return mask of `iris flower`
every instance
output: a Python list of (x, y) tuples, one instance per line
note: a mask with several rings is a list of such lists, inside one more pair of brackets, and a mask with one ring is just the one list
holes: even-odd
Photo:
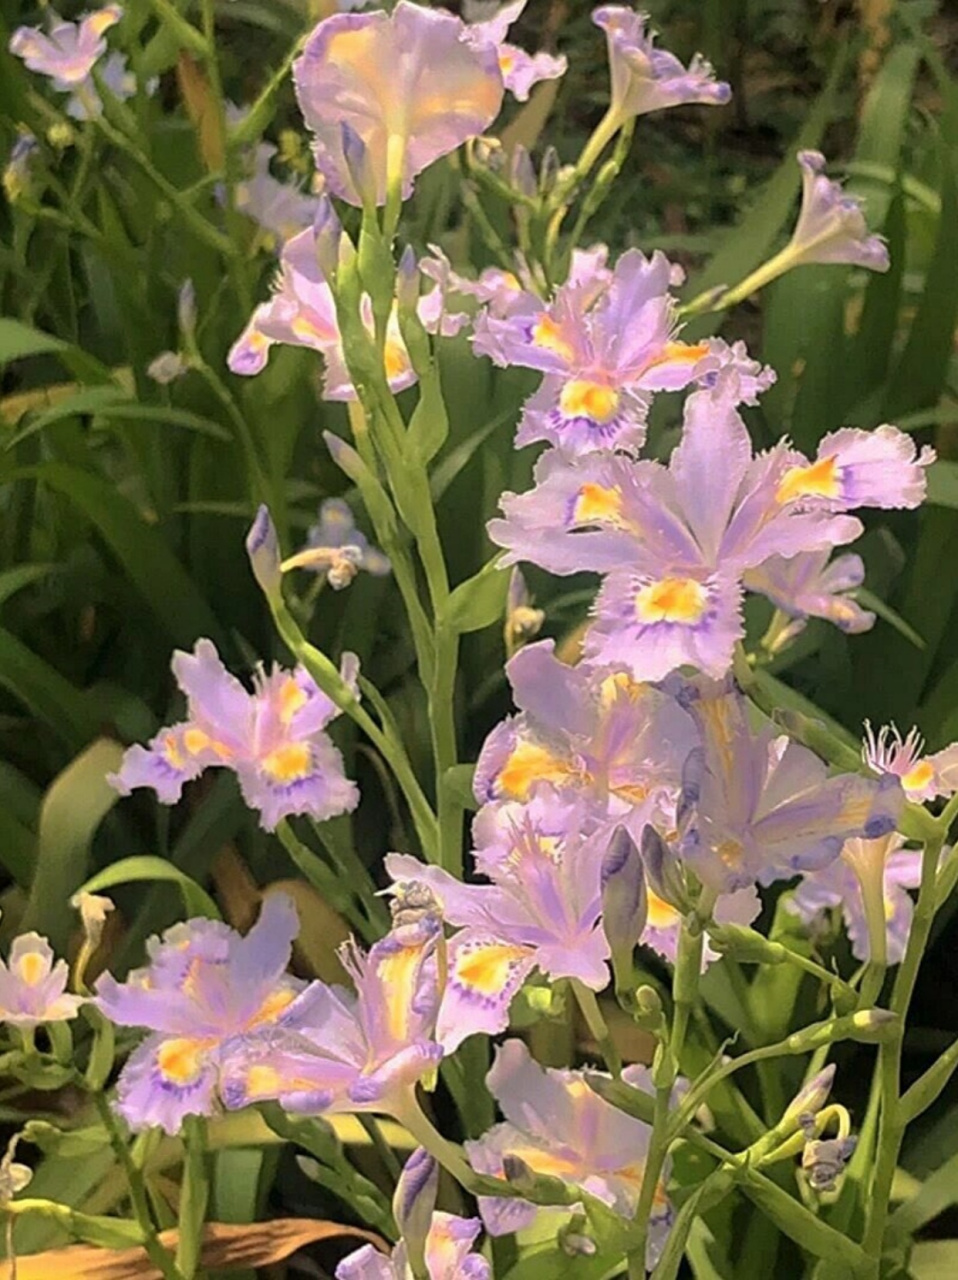
[[(184, 783), (199, 776), (209, 766), (229, 767), (237, 774), (245, 802), (260, 813), (261, 826), (272, 831), (283, 817), (306, 812), (319, 821), (354, 809), (360, 797), (355, 783), (345, 777), (341, 754), (323, 730), (340, 711), (302, 668), (257, 674), (253, 693), (226, 671), (211, 640), (200, 640), (191, 655), (177, 650), (172, 661), (174, 676), (188, 700), (187, 719), (161, 731), (146, 748), (136, 744), (126, 752), (119, 771), (108, 780), (124, 796), (139, 787), (152, 787), (163, 804), (177, 803)], [(347, 653), (342, 662), (342, 678), (355, 690), (359, 660)]]
[(123, 17), (123, 8), (117, 4), (112, 4), (86, 15), (77, 23), (55, 20), (48, 35), (38, 29), (21, 26), (14, 31), (9, 44), (10, 51), (25, 62), (28, 69), (51, 79), (55, 88), (64, 92), (73, 90), (88, 80), (95, 64), (106, 50), (105, 33)]
[(331, 193), (357, 205), (362, 203), (344, 154), (343, 124), (350, 126), (363, 145), (375, 187), (376, 203), (385, 203), (389, 189), (399, 186), (405, 199), (411, 194), (415, 177), (436, 160), (484, 131), (498, 115), (503, 95), (503, 81), (496, 44), (469, 40), (466, 24), (449, 14), (400, 0), (391, 13), (337, 14), (318, 23), (292, 68), (299, 106), (313, 138), (314, 157)]
[[(514, 0), (495, 10), (491, 17), (469, 22), (465, 37), (469, 42), (479, 45), (491, 45), (496, 49), (499, 67), (505, 88), (519, 101), (528, 101), (531, 88), (540, 81), (560, 78), (567, 69), (566, 57), (539, 52), (531, 55), (518, 46), (507, 42), (508, 29), (520, 18), (528, 0)], [(472, 17), (470, 6), (466, 5), (466, 16)]]
[(884, 726), (876, 735), (867, 721), (862, 760), (875, 774), (898, 778), (908, 800), (922, 802), (941, 797), (951, 797), (958, 789), (958, 744), (953, 744), (934, 754), (925, 755), (923, 738), (914, 726), (903, 739), (895, 725)]
[[(609, 1104), (590, 1089), (582, 1072), (543, 1068), (532, 1059), (522, 1041), (512, 1039), (500, 1046), (485, 1082), (506, 1118), (477, 1140), (465, 1143), (472, 1166), (483, 1175), (503, 1176), (503, 1157), (516, 1156), (537, 1174), (555, 1177), (600, 1199), (625, 1219), (634, 1213), (642, 1181), (650, 1133), (649, 1126)], [(521, 1200), (479, 1197), (480, 1213), (491, 1236), (505, 1234), (528, 1227), (536, 1217), (537, 1207)], [(654, 1264), (662, 1248), (672, 1220), (672, 1210), (665, 1191), (670, 1169), (667, 1161), (653, 1202), (647, 1263)], [(646, 1067), (630, 1065), (621, 1075), (626, 1084), (650, 1094), (655, 1093)]]
[(306, 985), (286, 973), (292, 942), (300, 928), (295, 906), (285, 894), (267, 897), (256, 924), (244, 938), (221, 922), (197, 919), (176, 925), (148, 944), (149, 966), (131, 973), (123, 984), (104, 974), (96, 984), (96, 1004), (110, 1020), (120, 1025), (146, 1028), (152, 1033), (126, 1062), (117, 1084), (117, 1110), (134, 1130), (157, 1126), (176, 1134), (187, 1115), (211, 1115), (218, 1105), (222, 1068), (240, 1041), (263, 1026), (286, 1026), (297, 1018), (297, 997)]
[(7, 962), (0, 959), (0, 1021), (28, 1030), (42, 1024), (74, 1019), (83, 1000), (79, 997), (65, 993), (69, 972), (64, 960), (54, 961), (54, 954), (48, 940), (33, 931), (14, 938)]

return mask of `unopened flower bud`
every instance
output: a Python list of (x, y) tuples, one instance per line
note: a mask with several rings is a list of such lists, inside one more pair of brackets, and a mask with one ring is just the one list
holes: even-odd
[(420, 275), (415, 250), (408, 244), (401, 254), (397, 269), (396, 286), (396, 296), (399, 312), (414, 316), (420, 295)]
[(548, 145), (545, 150), (540, 165), (539, 180), (538, 184), (540, 196), (546, 197), (550, 194), (557, 182), (561, 166), (558, 152), (553, 145)]
[(798, 1127), (804, 1128), (803, 1118), (816, 1115), (826, 1103), (832, 1087), (836, 1070), (835, 1064), (829, 1064), (802, 1087), (785, 1110), (778, 1128), (782, 1129)]
[(507, 656), (511, 657), (519, 647), (536, 636), (540, 630), (545, 620), (545, 612), (533, 606), (532, 598), (521, 570), (516, 566), (512, 570), (508, 589), (504, 637)]
[(277, 533), (267, 506), (263, 504), (259, 508), (246, 540), (246, 548), (254, 576), (259, 586), (269, 600), (279, 599), (281, 592), (282, 572)]
[(178, 306), (177, 311), (179, 330), (185, 341), (189, 343), (194, 335), (197, 319), (196, 294), (195, 287), (191, 279), (187, 278), (183, 283), (178, 294)]
[(62, 121), (54, 124), (49, 127), (46, 134), (47, 141), (57, 150), (63, 151), (74, 145), (76, 138), (76, 131), (68, 122)]
[(378, 195), (376, 178), (367, 146), (360, 135), (351, 124), (344, 120), (340, 124), (342, 150), (346, 166), (353, 184), (364, 208), (375, 209)]
[(533, 199), (537, 194), (537, 181), (532, 161), (527, 148), (518, 142), (513, 148), (510, 161), (509, 172), (510, 185), (521, 194)]
[(343, 228), (334, 206), (328, 195), (322, 194), (318, 202), (313, 223), (316, 257), (319, 268), (326, 280), (332, 283), (335, 279), (339, 264), (341, 242), (343, 238)]
[(488, 169), (492, 172), (501, 172), (505, 164), (505, 152), (499, 139), (489, 136), (483, 136), (475, 139), (471, 152), (472, 157), (476, 164)]
[(396, 1222), (407, 1249), (414, 1274), (418, 1274), (425, 1254), (426, 1241), (436, 1203), (439, 1179), (439, 1166), (435, 1159), (422, 1148), (417, 1148), (407, 1159), (397, 1183), (393, 1200), (393, 1211)]
[(617, 988), (624, 989), (632, 984), (632, 954), (646, 923), (648, 911), (648, 898), (643, 860), (637, 846), (625, 827), (618, 827), (613, 834), (603, 860), (600, 874), (603, 930), (609, 943)]

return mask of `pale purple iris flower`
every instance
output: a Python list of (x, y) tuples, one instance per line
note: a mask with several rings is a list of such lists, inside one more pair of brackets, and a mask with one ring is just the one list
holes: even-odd
[(913, 902), (907, 891), (918, 887), (921, 879), (922, 851), (903, 849), (903, 840), (896, 832), (879, 839), (850, 839), (844, 844), (840, 857), (823, 869), (806, 875), (795, 889), (791, 901), (792, 907), (807, 924), (812, 924), (827, 909), (841, 907), (853, 954), (863, 962), (871, 959), (869, 915), (873, 915), (872, 928), (885, 929), (886, 962), (890, 965), (899, 964), (903, 957), (913, 916)]
[(536, 467), (536, 486), (524, 495), (505, 494), (502, 503), (504, 517), (488, 524), (491, 540), (506, 549), (505, 566), (525, 559), (560, 575), (587, 570), (607, 573), (594, 608), (595, 620), (585, 639), (586, 657), (595, 664), (624, 667), (638, 679), (658, 680), (686, 663), (717, 677), (729, 669), (734, 645), (742, 637), (742, 574), (772, 556), (824, 549), (855, 539), (863, 529), (859, 520), (832, 510), (835, 504), (793, 500), (782, 485), (798, 469), (787, 443), (754, 457), (748, 432), (736, 406), (740, 400), (739, 375), (729, 367), (710, 386), (687, 397), (683, 436), (667, 468), (658, 462), (597, 454), (569, 466), (557, 452), (546, 453)]
[[(283, 246), (280, 256), (280, 267), (270, 300), (257, 306), (248, 324), (227, 355), (228, 366), (236, 375), (253, 376), (265, 369), (271, 347), (276, 343), (303, 346), (319, 352), (326, 359), (323, 398), (336, 401), (355, 400), (358, 396), (346, 364), (332, 291), (317, 262), (317, 236), (315, 228), (307, 228)], [(395, 307), (387, 324), (383, 357), (385, 373), (390, 389), (395, 393), (414, 384), (418, 380), (400, 330)], [(451, 337), (458, 332), (468, 317), (445, 311), (438, 288), (420, 298), (417, 311), (427, 330)], [(361, 318), (370, 336), (374, 333), (372, 305), (368, 295), (362, 295)]]
[(597, 450), (620, 449), (636, 452), (644, 442), (649, 401), (653, 391), (681, 389), (719, 367), (710, 341), (690, 345), (676, 340), (675, 302), (669, 291), (677, 270), (660, 251), (648, 258), (635, 249), (620, 256), (611, 277), (603, 265), (596, 271), (571, 276), (548, 305), (533, 293), (524, 293), (503, 316), (487, 310), (476, 318), (474, 348), (497, 363), (536, 369), (546, 375), (539, 390), (526, 404), (516, 437), (518, 447), (544, 439), (573, 457)]
[[(270, 832), (284, 816), (307, 813), (319, 821), (354, 809), (359, 799), (358, 787), (344, 775), (342, 757), (324, 729), (340, 711), (302, 667), (257, 674), (253, 693), (226, 671), (211, 640), (200, 640), (191, 654), (177, 650), (172, 661), (174, 676), (188, 700), (187, 719), (161, 731), (146, 748), (137, 744), (127, 750), (119, 771), (108, 779), (123, 796), (140, 787), (152, 787), (163, 804), (177, 803), (184, 783), (197, 778), (207, 767), (225, 766), (236, 772), (245, 802), (260, 813), (260, 824)], [(342, 663), (343, 681), (356, 691), (359, 659), (346, 653)]]
[(621, 122), (652, 111), (689, 103), (720, 105), (727, 103), (732, 95), (729, 85), (715, 79), (713, 67), (698, 53), (686, 69), (675, 55), (654, 47), (655, 35), (647, 28), (648, 16), (623, 6), (609, 5), (593, 10), (592, 21), (606, 33), (611, 77), (611, 116)]
[(129, 1058), (118, 1079), (116, 1109), (135, 1131), (158, 1125), (168, 1133), (177, 1133), (187, 1115), (211, 1115), (218, 1106), (222, 1068), (239, 1043), (263, 1027), (289, 1026), (296, 1022), (305, 984), (286, 973), (299, 922), (293, 901), (283, 893), (265, 899), (258, 921), (244, 938), (224, 923), (196, 918), (174, 926), (148, 944), (150, 963), (120, 983), (107, 973), (96, 984), (96, 1005), (114, 1024), (148, 1029), (152, 1033)]
[[(129, 68), (126, 57), (115, 50), (105, 58), (98, 70), (98, 77), (116, 100), (124, 101), (134, 96), (137, 90), (136, 77)], [(92, 74), (68, 100), (65, 110), (72, 118), (82, 121), (99, 116), (102, 111), (102, 103)], [(152, 96), (159, 84), (158, 77), (151, 77), (144, 86), (147, 95)]]
[(532, 87), (540, 81), (558, 79), (568, 70), (565, 56), (555, 56), (542, 52), (531, 55), (520, 47), (507, 42), (508, 29), (520, 18), (528, 0), (515, 0), (499, 8), (497, 0), (493, 2), (491, 16), (482, 18), (473, 12), (478, 9), (482, 15), (489, 10), (490, 5), (478, 5), (467, 1), (463, 11), (469, 22), (465, 37), (471, 44), (492, 45), (496, 50), (499, 67), (505, 87), (518, 101), (527, 102)]
[(558, 788), (565, 796), (579, 796), (593, 808), (598, 822), (624, 823), (638, 841), (652, 805), (679, 787), (685, 758), (699, 740), (695, 725), (685, 710), (667, 692), (637, 682), (624, 673), (570, 666), (557, 660), (551, 639), (528, 646), (515, 655), (506, 668), (519, 714), (504, 721), (486, 738), (473, 776), (475, 793), (481, 803), (504, 800), (525, 801), (542, 785)]
[(402, 1238), (388, 1257), (371, 1245), (365, 1245), (342, 1260), (335, 1271), (336, 1280), (407, 1280), (411, 1272), (409, 1256), (417, 1252), (423, 1258), (429, 1280), (491, 1280), (491, 1270), (487, 1261), (472, 1250), (482, 1227), (481, 1221), (473, 1218), (466, 1219), (435, 1210), (439, 1170), (435, 1160), (419, 1147), (407, 1160), (397, 1184), (393, 1204), (394, 1214)]
[(859, 836), (876, 839), (893, 831), (905, 797), (897, 778), (870, 779), (854, 773), (829, 777), (824, 763), (802, 744), (776, 734), (770, 725), (753, 731), (749, 723), (746, 700), (727, 682), (716, 684), (701, 680), (685, 686), (686, 702), (702, 733), (703, 748), (690, 754), (680, 806), (683, 834), (679, 847), (680, 855), (712, 891), (727, 893), (825, 867), (839, 856), (846, 839)]
[(34, 931), (14, 937), (7, 962), (0, 959), (0, 1021), (27, 1030), (42, 1024), (70, 1020), (76, 1017), (84, 999), (66, 993), (68, 967), (64, 960), (54, 961), (54, 954), (48, 940)]
[(106, 50), (105, 33), (121, 19), (123, 12), (121, 5), (112, 4), (84, 16), (77, 24), (56, 19), (48, 35), (38, 29), (21, 26), (14, 31), (9, 46), (11, 52), (22, 59), (29, 70), (50, 78), (55, 88), (67, 93), (88, 81), (93, 67)]
[(357, 205), (363, 203), (344, 155), (343, 124), (349, 125), (363, 145), (378, 204), (385, 203), (389, 189), (400, 186), (404, 199), (411, 194), (415, 177), (436, 160), (487, 129), (499, 112), (504, 89), (496, 46), (468, 42), (466, 24), (451, 15), (400, 0), (391, 13), (337, 14), (319, 23), (292, 68), (302, 116), (314, 137), (314, 157), (331, 193)]
[[(522, 1041), (511, 1039), (498, 1048), (486, 1082), (506, 1118), (479, 1139), (465, 1143), (471, 1164), (479, 1173), (502, 1177), (504, 1156), (518, 1157), (536, 1174), (555, 1177), (599, 1199), (625, 1219), (634, 1213), (641, 1187), (650, 1134), (648, 1125), (611, 1105), (590, 1089), (582, 1072), (544, 1068), (534, 1061)], [(480, 1212), (489, 1234), (497, 1236), (530, 1227), (538, 1212), (536, 1206), (518, 1199), (479, 1197)], [(653, 1200), (647, 1265), (655, 1265), (672, 1222), (672, 1209), (665, 1190), (671, 1169), (667, 1160)], [(620, 1077), (627, 1084), (651, 1095), (654, 1091), (647, 1067), (630, 1065)]]
[(258, 143), (250, 158), (251, 174), (237, 184), (235, 190), (235, 207), (253, 220), (279, 244), (284, 244), (312, 225), (316, 216), (320, 196), (306, 193), (296, 182), (282, 182), (272, 174), (270, 164), (278, 150), (272, 143)]
[(953, 744), (934, 754), (926, 754), (923, 740), (917, 728), (913, 727), (904, 739), (895, 725), (883, 726), (876, 735), (866, 720), (863, 761), (876, 775), (897, 777), (908, 799), (915, 802), (923, 802), (942, 797), (951, 797), (958, 789), (958, 743)]
[(828, 548), (817, 551), (799, 553), (789, 558), (775, 555), (745, 573), (743, 581), (747, 590), (765, 595), (779, 609), (792, 617), (793, 621), (778, 638), (779, 645), (799, 634), (809, 617), (819, 617), (830, 621), (847, 634), (858, 634), (868, 631), (875, 623), (875, 614), (862, 608), (850, 594), (864, 584), (865, 570), (861, 556), (846, 553), (831, 560)]
[(789, 245), (785, 251), (790, 257), (793, 265), (815, 263), (836, 263), (857, 265), (879, 272), (887, 272), (890, 262), (887, 247), (882, 236), (869, 233), (862, 209), (861, 200), (844, 192), (840, 184), (824, 176), (825, 157), (816, 150), (799, 151), (797, 158), (802, 170), (803, 184), (801, 211)]
[(232, 1110), (263, 1100), (278, 1100), (287, 1111), (304, 1113), (372, 1111), (400, 1115), (410, 1101), (417, 1082), (437, 1067), (445, 1052), (434, 1036), (439, 1002), (436, 949), (442, 930), (437, 916), (429, 911), (414, 922), (396, 927), (364, 954), (352, 940), (340, 947), (339, 956), (355, 990), (313, 982), (298, 1002), (295, 1027), (265, 1027), (256, 1037), (247, 1037), (224, 1064), (221, 1076), (221, 1092), (225, 1105)]
[(386, 576), (391, 570), (390, 562), (383, 552), (371, 545), (365, 535), (357, 527), (350, 507), (343, 499), (331, 498), (323, 501), (319, 508), (318, 521), (308, 529), (306, 546), (283, 563), (283, 572), (296, 568), (303, 568), (323, 576), (334, 590), (343, 589), (351, 583), (359, 571), (365, 571), (374, 576)]
[(445, 922), (460, 930), (448, 943), (448, 975), (436, 1033), (448, 1052), (475, 1031), (494, 1034), (506, 1027), (510, 1002), (534, 967), (553, 980), (574, 977), (596, 992), (607, 986), (609, 946), (601, 927), (601, 861), (609, 836), (585, 804), (567, 800), (546, 787), (526, 804), (489, 805), (478, 813), (473, 829), (477, 870), (491, 883), (466, 885), (440, 868), (424, 865), (409, 855), (389, 854), (385, 869), (396, 884), (420, 883), (434, 894)]

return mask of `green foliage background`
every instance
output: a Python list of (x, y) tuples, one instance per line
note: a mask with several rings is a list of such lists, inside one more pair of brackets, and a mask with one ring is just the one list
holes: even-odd
[[(283, 849), (254, 826), (228, 776), (199, 788), (172, 814), (142, 793), (116, 807), (101, 779), (126, 743), (147, 738), (176, 713), (169, 654), (207, 634), (236, 671), (284, 657), (247, 564), (242, 539), (258, 500), (269, 499), (286, 548), (299, 543), (323, 496), (350, 492), (322, 443), (322, 431), (346, 432), (343, 408), (319, 400), (315, 355), (278, 347), (265, 374), (245, 381), (225, 372), (225, 354), (268, 285), (274, 261), (253, 223), (224, 219), (204, 157), (202, 104), (186, 110), (181, 52), (147, 0), (133, 0), (125, 21), (141, 31), (138, 76), (160, 75), (158, 95), (130, 99), (115, 125), (133, 125), (152, 172), (101, 138), (47, 157), (75, 223), (7, 204), (0, 211), (0, 852), (6, 932), (36, 926), (64, 949), (75, 928), (68, 895), (92, 873), (131, 855), (159, 855), (203, 884), (215, 873), (221, 893), (242, 884), (236, 861), (259, 883), (294, 875)], [(641, 121), (623, 176), (586, 238), (665, 251), (688, 267), (687, 297), (742, 277), (784, 241), (797, 208), (797, 147), (818, 147), (848, 167), (850, 190), (866, 196), (870, 222), (888, 237), (893, 267), (885, 277), (814, 266), (781, 278), (721, 332), (746, 339), (780, 377), (750, 421), (759, 443), (788, 434), (805, 450), (834, 427), (894, 421), (940, 451), (922, 513), (878, 514), (859, 548), (867, 561), (867, 604), (882, 615), (871, 635), (851, 638), (816, 622), (767, 672), (781, 703), (818, 707), (856, 740), (863, 718), (919, 725), (933, 749), (958, 737), (958, 365), (958, 99), (954, 17), (930, 0), (849, 4), (808, 0), (666, 0), (652, 7), (665, 44), (684, 57), (702, 47), (736, 91), (725, 111), (680, 110)], [(453, 428), (432, 475), (453, 582), (475, 573), (492, 552), (482, 529), (503, 490), (525, 485), (533, 456), (512, 450), (512, 430), (530, 377), (474, 359), (465, 341), (447, 344), (443, 372)], [(429, 759), (423, 702), (392, 581), (361, 576), (347, 593), (320, 595), (309, 635), (329, 655), (354, 649), (400, 725), (425, 778)], [(553, 34), (572, 64), (541, 137), (533, 112), (514, 112), (518, 135), (571, 159), (604, 107), (605, 51), (582, 0), (533, 0), (520, 30), (533, 41)], [(310, 21), (299, 3), (232, 0), (217, 9), (227, 93), (238, 102), (254, 99)], [(385, 849), (414, 847), (409, 826), (377, 760), (340, 724), (337, 736), (366, 795), (359, 817), (336, 824), (326, 868), (336, 870), (335, 843), (350, 844), (373, 871)], [(953, 1094), (933, 1111), (905, 1157), (909, 1174), (926, 1182), (897, 1223), (903, 1238), (947, 1210), (958, 1198), (958, 1100)], [(449, 162), (425, 176), (400, 231), (417, 249), (440, 242), (457, 263), (487, 264), (488, 246), (458, 197), (463, 175)], [(509, 708), (500, 632), (493, 626), (467, 637), (457, 696), (464, 759), (473, 759), (487, 729)], [(8, 152), (22, 123), (45, 139), (54, 101), (5, 49), (10, 29), (38, 17), (32, 6), (2, 0), (0, 17), (0, 152)], [(908, 1062), (917, 1072), (958, 1029), (958, 1015), (940, 992), (958, 979), (958, 922), (945, 923), (924, 976)], [(200, 348), (212, 377), (193, 372), (164, 389), (145, 375), (150, 360), (176, 343), (176, 293), (187, 276), (197, 285)], [(116, 891), (127, 926), (111, 962), (119, 968), (135, 959), (144, 937), (182, 910), (175, 887), (137, 885)], [(754, 1218), (730, 1271), (717, 1243), (698, 1238), (696, 1276), (754, 1276), (775, 1266), (779, 1241)], [(550, 634), (566, 637), (585, 616), (590, 581), (531, 579)], [(706, 988), (720, 1018), (765, 1033), (777, 993), (752, 983), (750, 1010), (714, 976)], [(103, 1176), (98, 1154), (80, 1166), (49, 1163), (38, 1177), (51, 1194), (58, 1177), (78, 1204)], [(920, 1243), (909, 1273), (926, 1280), (958, 1271), (954, 1244)], [(273, 140), (298, 122), (287, 78), (263, 119)], [(659, 397), (651, 447), (662, 454), (675, 442), (675, 407)], [(223, 1210), (247, 1215), (270, 1182), (260, 1155), (252, 1195)], [(315, 922), (306, 946), (323, 955), (333, 925)], [(757, 640), (767, 621), (756, 604), (749, 635)], [(491, 208), (492, 227), (508, 237), (506, 215)], [(714, 316), (691, 325), (693, 335), (719, 327)], [(298, 1184), (291, 1174), (282, 1194), (295, 1202)], [(202, 235), (193, 212), (219, 231)], [(247, 1187), (250, 1169), (224, 1185)]]

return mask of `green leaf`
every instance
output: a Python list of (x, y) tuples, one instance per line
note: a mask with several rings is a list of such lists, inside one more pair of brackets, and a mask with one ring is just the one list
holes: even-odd
[(515, 410), (510, 407), (499, 413), (445, 455), (432, 473), (430, 484), (433, 500), (437, 503), (452, 483), (469, 462), (481, 446), (494, 432), (500, 425), (515, 418)]
[(407, 442), (415, 458), (426, 467), (439, 452), (449, 435), (449, 420), (438, 371), (435, 365), (420, 382), (420, 397), (408, 425)]
[(475, 764), (460, 764), (448, 768), (444, 775), (445, 785), (448, 793), (463, 810), (474, 811), (479, 807), (473, 790), (473, 781), (475, 770)]
[[(915, 79), (920, 60), (920, 50), (914, 42), (900, 42), (891, 48), (871, 86), (863, 106), (861, 124), (855, 157), (858, 163), (884, 166), (895, 172), (898, 168), (910, 112)], [(882, 220), (890, 195), (888, 184), (870, 182), (857, 175), (853, 186), (857, 192), (865, 196), (870, 219)]]
[(505, 607), (509, 579), (507, 574), (498, 567), (498, 553), (472, 577), (461, 583), (453, 590), (443, 611), (442, 621), (458, 632), (462, 633), (480, 630), (502, 618)]
[(90, 416), (128, 399), (128, 392), (117, 386), (105, 386), (83, 387), (73, 394), (58, 400), (56, 404), (30, 417), (28, 424), (12, 436), (7, 442), (5, 448), (10, 449), (29, 437), (62, 420), (75, 416)]
[(927, 491), (926, 502), (930, 504), (958, 509), (958, 462), (946, 460), (937, 460), (927, 471)]
[(918, 632), (913, 629), (897, 612), (872, 592), (864, 588), (858, 588), (854, 594), (857, 601), (865, 608), (873, 612), (884, 621), (890, 625), (916, 648), (922, 650), (926, 648), (925, 642)]
[(63, 352), (67, 348), (67, 344), (59, 339), (11, 318), (0, 318), (0, 364), (35, 355)]
[(958, 219), (958, 190), (952, 153), (943, 144), (940, 149), (942, 209), (934, 251), (926, 274), (924, 291), (903, 352), (891, 380), (884, 416), (893, 420), (898, 413), (934, 406), (944, 388), (953, 348), (953, 337), (958, 317), (958, 237), (954, 234)]
[(230, 432), (220, 423), (202, 415), (178, 408), (134, 403), (109, 404), (99, 411), (97, 416), (107, 421), (118, 420), (122, 422), (145, 422), (156, 423), (161, 426), (181, 427), (216, 440), (227, 442), (233, 440)]
[(58, 775), (44, 796), (39, 815), (37, 860), (29, 899), (22, 923), (23, 931), (34, 929), (48, 937), (57, 952), (64, 950), (74, 923), (69, 899), (84, 879), (93, 837), (102, 820), (120, 797), (105, 778), (118, 768), (123, 754), (121, 746), (113, 740), (101, 738), (93, 742)]
[(909, 1276), (916, 1280), (953, 1280), (958, 1273), (958, 1240), (941, 1240), (921, 1241), (916, 1244), (909, 1258), (908, 1269)]
[(0, 627), (0, 683), (12, 692), (35, 715), (52, 728), (65, 743), (76, 750), (96, 735), (101, 722), (97, 711), (77, 689), (57, 671), (6, 630)]
[(0, 605), (22, 589), (34, 582), (56, 571), (57, 566), (53, 564), (34, 563), (17, 565), (7, 570), (0, 572)]
[(118, 885), (134, 882), (166, 881), (176, 884), (180, 888), (187, 913), (191, 916), (199, 916), (217, 920), (221, 918), (219, 910), (212, 898), (189, 876), (171, 863), (153, 855), (139, 855), (120, 860), (92, 877), (81, 886), (82, 890), (89, 893), (99, 893)]
[(199, 636), (208, 636), (223, 645), (222, 630), (210, 607), (158, 529), (145, 521), (132, 503), (108, 481), (67, 463), (51, 462), (30, 471), (38, 479), (61, 492), (81, 509), (98, 530), (174, 643), (190, 647)]

